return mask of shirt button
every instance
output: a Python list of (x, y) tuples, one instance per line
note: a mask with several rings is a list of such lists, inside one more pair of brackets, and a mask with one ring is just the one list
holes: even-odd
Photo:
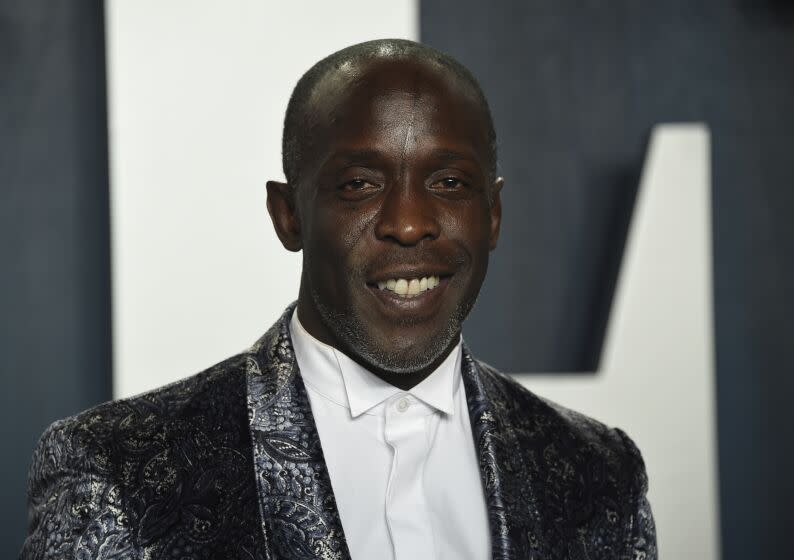
[(409, 408), (410, 404), (408, 399), (404, 397), (399, 399), (397, 403), (397, 408), (399, 412), (404, 412)]

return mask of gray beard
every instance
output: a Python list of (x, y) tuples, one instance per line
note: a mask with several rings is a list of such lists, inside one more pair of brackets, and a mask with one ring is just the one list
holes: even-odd
[(393, 353), (387, 352), (376, 344), (356, 315), (348, 309), (341, 312), (325, 305), (312, 286), (310, 291), (317, 310), (326, 326), (354, 355), (374, 369), (398, 374), (411, 374), (426, 369), (432, 365), (449, 346), (460, 330), (463, 322), (474, 305), (474, 301), (460, 302), (444, 326), (421, 351)]

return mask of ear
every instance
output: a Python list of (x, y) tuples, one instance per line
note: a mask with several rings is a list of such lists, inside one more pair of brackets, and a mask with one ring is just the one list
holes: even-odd
[(490, 213), (490, 226), (489, 247), (490, 251), (496, 248), (500, 231), (502, 207), (501, 206), (500, 192), (504, 185), (504, 178), (498, 177), (492, 186)]
[(293, 187), (288, 184), (275, 181), (268, 181), (266, 185), (267, 193), (267, 207), (276, 233), (282, 244), (287, 250), (295, 252), (302, 250), (302, 243), (300, 222), (296, 212), (295, 197)]

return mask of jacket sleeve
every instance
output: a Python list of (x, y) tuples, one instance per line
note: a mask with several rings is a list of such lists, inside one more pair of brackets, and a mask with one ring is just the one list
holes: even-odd
[[(118, 490), (110, 481), (108, 454), (87, 444), (75, 419), (54, 422), (43, 434), (34, 452), (28, 478), (28, 533), (20, 554), (20, 560), (69, 559), (95, 559), (108, 558), (123, 552), (132, 553), (128, 532), (124, 526)], [(130, 554), (117, 557), (130, 558)]]
[(622, 430), (616, 429), (628, 451), (630, 458), (631, 468), (634, 474), (632, 500), (630, 513), (625, 530), (625, 550), (623, 558), (634, 560), (658, 560), (655, 525), (651, 508), (647, 499), (648, 479), (643, 461), (640, 452), (632, 440)]

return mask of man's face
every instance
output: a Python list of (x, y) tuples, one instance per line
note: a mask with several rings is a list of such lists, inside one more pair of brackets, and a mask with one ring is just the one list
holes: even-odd
[(474, 303), (486, 273), (489, 253), (497, 241), (500, 213), (498, 187), (489, 184), (489, 148), (486, 122), (471, 92), (448, 74), (411, 61), (378, 61), (353, 72), (349, 80), (337, 80), (322, 90), (324, 100), (315, 100), (317, 126), (313, 128), (313, 141), (303, 158), (296, 202), (304, 259), (301, 293), (300, 317), (316, 313), (322, 323), (322, 334), (332, 343), (376, 370), (410, 373), (419, 371), (439, 361), (457, 340), (460, 327)]

